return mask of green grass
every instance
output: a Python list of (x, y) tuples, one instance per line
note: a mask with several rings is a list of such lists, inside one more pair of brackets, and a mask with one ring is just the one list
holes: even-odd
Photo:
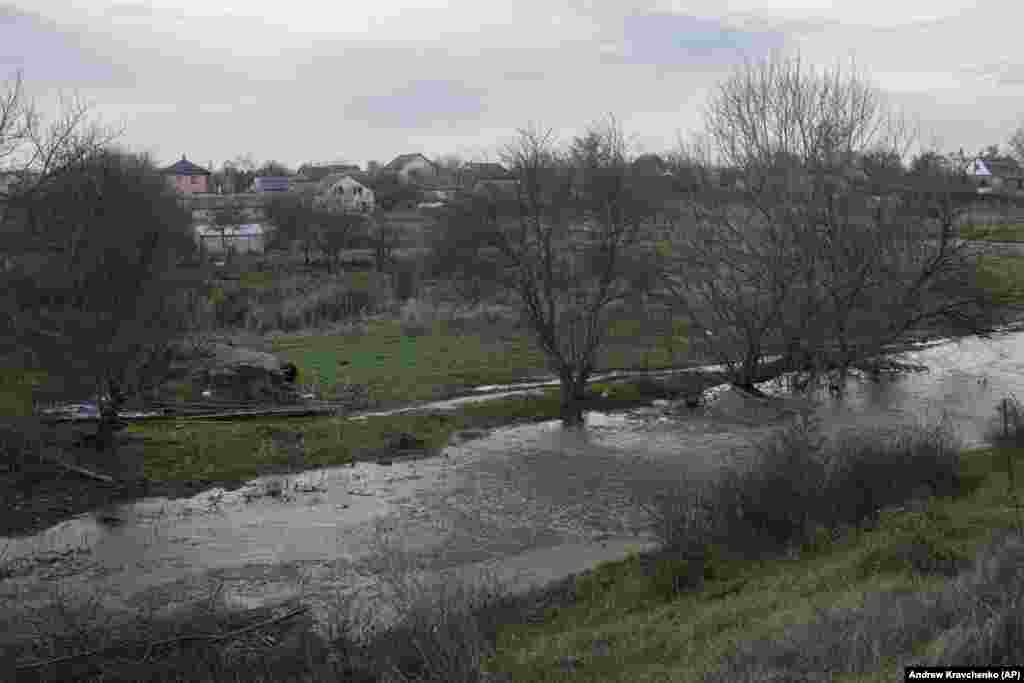
[[(996, 530), (1012, 526), (1014, 517), (1007, 505), (1005, 455), (994, 448), (964, 454), (963, 470), (968, 492), (956, 498), (932, 498), (924, 511), (886, 511), (875, 529), (854, 529), (842, 538), (823, 533), (804, 545), (796, 558), (754, 562), (717, 558), (706, 568), (703, 590), (668, 596), (657, 571), (652, 578), (641, 573), (639, 556), (603, 565), (590, 575), (577, 579), (577, 601), (570, 607), (548, 611), (544, 623), (507, 625), (500, 632), (496, 653), (486, 668), (511, 674), (512, 680), (549, 681), (702, 681), (717, 671), (726, 657), (744, 651), (751, 662), (821, 650), (823, 657), (845, 662), (855, 671), (841, 680), (893, 680), (906, 658), (930, 648), (941, 629), (924, 618), (915, 623), (914, 610), (896, 611), (893, 596), (921, 596), (948, 583), (945, 576), (916, 571), (908, 548), (918, 548), (936, 558), (950, 558), (962, 563), (975, 556)], [(875, 637), (884, 638), (877, 661), (866, 655), (840, 653)], [(562, 672), (556, 663), (564, 656), (579, 656), (583, 663), (575, 673)], [(599, 656), (591, 651), (595, 640), (609, 641), (611, 655)], [(787, 628), (790, 640), (785, 646), (774, 643)], [(1012, 453), (1024, 461), (1024, 449)], [(840, 674), (839, 668), (829, 668), (829, 675)], [(753, 677), (738, 680), (767, 680)]]
[[(373, 321), (363, 335), (314, 335), (282, 337), (273, 341), (273, 350), (283, 358), (297, 364), (300, 384), (319, 382), (326, 395), (333, 396), (340, 383), (368, 385), (371, 398), (383, 403), (433, 399), (466, 387), (507, 383), (548, 374), (547, 359), (526, 332), (512, 329), (508, 323), (498, 323), (493, 330), (467, 331), (450, 330), (442, 320), (435, 323), (429, 333), (415, 336), (404, 334), (398, 321)], [(686, 348), (685, 330), (677, 324), (672, 338), (653, 335), (638, 335), (637, 323), (617, 322), (606, 348), (599, 353), (599, 369), (641, 368), (650, 369), (669, 367), (682, 362)]]
[(443, 415), (414, 416), (373, 417), (360, 421), (349, 421), (327, 418), (257, 419), (234, 422), (208, 421), (155, 422), (130, 425), (128, 431), (145, 437), (144, 470), (146, 477), (154, 481), (176, 481), (197, 480), (242, 482), (287, 465), (287, 457), (269, 446), (271, 432), (276, 430), (303, 432), (306, 450), (305, 463), (309, 467), (349, 464), (364, 451), (384, 447), (386, 432), (406, 431), (415, 434), (433, 448), (444, 444), (452, 432), (459, 428), (457, 419)]
[(983, 225), (969, 225), (960, 227), (960, 235), (962, 239), (978, 240), (1009, 241), (1020, 242), (1024, 241), (1024, 223), (1009, 223), (1007, 224)]
[(274, 341), (274, 351), (299, 367), (299, 382), (310, 383), (318, 380), (329, 395), (338, 383), (354, 383), (368, 386), (371, 398), (380, 401), (409, 401), (435, 398), (453, 388), (507, 382), (544, 373), (545, 359), (526, 337), (518, 336), (503, 341), (489, 340), (478, 334), (449, 334), (438, 324), (429, 335), (404, 336), (397, 321), (373, 321), (365, 335), (327, 335), (284, 338)]
[(978, 267), (979, 278), (982, 285), (996, 293), (1001, 301), (1005, 303), (1018, 304), (1024, 303), (1024, 256), (995, 256), (987, 255), (979, 258)]
[[(388, 433), (408, 432), (422, 439), (430, 450), (443, 447), (455, 432), (468, 429), (486, 429), (519, 422), (555, 419), (559, 417), (560, 397), (558, 388), (549, 388), (538, 394), (485, 401), (462, 405), (456, 410), (444, 413), (366, 417), (360, 420), (328, 417), (252, 419), (235, 422), (207, 420), (155, 421), (130, 425), (127, 431), (144, 437), (144, 474), (151, 481), (243, 481), (287, 467), (287, 456), (269, 447), (272, 431), (303, 432), (306, 450), (305, 465), (311, 467), (344, 465), (385, 446)], [(622, 383), (597, 387), (612, 386), (611, 396), (600, 405), (604, 410), (634, 405), (649, 396), (654, 387)]]
[(0, 416), (13, 417), (26, 417), (33, 414), (33, 387), (40, 385), (45, 381), (46, 373), (38, 371), (28, 371), (18, 368), (6, 368), (0, 367)]

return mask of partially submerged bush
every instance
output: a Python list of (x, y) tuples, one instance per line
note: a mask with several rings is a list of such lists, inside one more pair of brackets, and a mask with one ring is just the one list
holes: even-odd
[(712, 543), (743, 554), (782, 550), (788, 546), (821, 543), (839, 529), (868, 521), (882, 508), (916, 497), (953, 494), (959, 490), (959, 448), (945, 422), (932, 429), (910, 428), (895, 434), (874, 433), (829, 441), (821, 436), (816, 421), (803, 415), (757, 448), (751, 462), (743, 468), (729, 467), (707, 486), (680, 486), (644, 506), (652, 518), (655, 532), (664, 547), (690, 556)]

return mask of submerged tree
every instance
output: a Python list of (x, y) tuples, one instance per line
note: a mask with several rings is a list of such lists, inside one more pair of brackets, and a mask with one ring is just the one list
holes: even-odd
[(902, 164), (910, 137), (900, 119), (890, 114), (877, 90), (859, 76), (838, 69), (816, 72), (794, 57), (747, 64), (722, 84), (708, 105), (706, 120), (714, 163), (696, 157), (689, 161), (721, 179), (716, 188), (693, 194), (687, 222), (675, 232), (672, 246), (661, 251), (667, 265), (665, 283), (685, 308), (697, 340), (709, 339), (704, 347), (730, 368), (734, 384), (750, 388), (763, 377), (766, 356), (780, 353), (786, 362), (780, 367), (805, 371), (811, 380), (846, 369), (930, 325), (980, 333), (993, 332), (1004, 311), (977, 281), (975, 256), (954, 238), (958, 207), (957, 187), (947, 177), (905, 175)]
[(435, 262), (442, 271), (484, 287), (493, 283), (517, 294), (524, 319), (561, 383), (561, 417), (566, 424), (580, 424), (586, 384), (595, 368), (597, 351), (605, 340), (611, 309), (634, 291), (642, 272), (643, 231), (653, 212), (632, 180), (628, 145), (614, 119), (595, 127), (564, 149), (557, 147), (550, 132), (523, 130), (503, 159), (518, 181), (514, 196), (495, 191), (468, 199), (451, 211), (434, 246)]

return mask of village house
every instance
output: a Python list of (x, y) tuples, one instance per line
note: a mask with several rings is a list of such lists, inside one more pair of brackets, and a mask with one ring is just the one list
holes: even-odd
[(422, 184), (438, 178), (439, 170), (437, 166), (423, 155), (418, 153), (399, 155), (381, 169), (381, 172), (395, 174), (402, 185), (414, 184)]
[(321, 180), (317, 196), (313, 204), (331, 211), (343, 213), (371, 213), (376, 209), (374, 191), (360, 180), (365, 180), (364, 176), (348, 173), (330, 175)]
[(1024, 170), (1017, 161), (1010, 157), (977, 157), (970, 162), (967, 171), (967, 175), (975, 184), (979, 193), (985, 193), (998, 192), (1003, 193), (1024, 191)]
[(290, 189), (290, 178), (286, 176), (257, 176), (253, 182), (252, 191), (258, 193), (288, 192)]
[(166, 177), (169, 184), (177, 191), (182, 194), (208, 193), (211, 172), (189, 161), (183, 155), (181, 160), (172, 165), (165, 168), (160, 172)]
[(311, 163), (307, 163), (300, 166), (297, 172), (297, 177), (308, 180), (319, 182), (329, 175), (351, 173), (359, 173), (362, 171), (358, 165), (345, 163), (323, 163), (317, 164)]
[(457, 184), (464, 191), (476, 194), (488, 192), (494, 192), (503, 193), (514, 192), (517, 186), (517, 180), (514, 175), (498, 163), (486, 162), (472, 162), (462, 165), (457, 174)]

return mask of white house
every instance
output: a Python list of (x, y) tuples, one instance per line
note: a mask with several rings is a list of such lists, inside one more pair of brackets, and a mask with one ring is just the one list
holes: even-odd
[(437, 178), (439, 174), (439, 170), (437, 166), (423, 155), (418, 153), (400, 155), (383, 167), (380, 171), (395, 173), (402, 184), (418, 184), (424, 181)]
[(349, 213), (372, 213), (375, 208), (375, 197), (372, 189), (363, 184), (351, 174), (337, 174), (328, 176), (321, 181), (320, 188), (318, 195), (314, 201), (315, 205), (334, 211)]

